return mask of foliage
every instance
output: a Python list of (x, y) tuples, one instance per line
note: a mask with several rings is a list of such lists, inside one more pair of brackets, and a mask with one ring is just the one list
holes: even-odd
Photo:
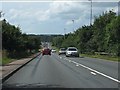
[(70, 33), (65, 35), (65, 39), (64, 36), (58, 38), (58, 37), (53, 39), (52, 43), (54, 43), (52, 44), (58, 47), (62, 46), (63, 47), (74, 46), (78, 48), (81, 53), (90, 53), (94, 54), (96, 52), (105, 52), (109, 54), (110, 55), (115, 55), (120, 56), (120, 34), (119, 36), (120, 32), (120, 16), (118, 16), (112, 11), (108, 11), (110, 12), (105, 12), (101, 15), (99, 17), (95, 17), (93, 25), (89, 26), (83, 26), (77, 29), (74, 33)]
[(30, 54), (32, 50), (38, 50), (40, 48), (41, 42), (40, 38), (38, 37), (33, 37), (29, 36), (26, 34), (24, 33), (23, 35), (19, 27), (17, 27), (14, 25), (9, 24), (5, 19), (1, 21), (0, 22), (2, 22), (2, 49), (5, 50), (3, 49), (7, 50), (8, 54), (9, 52), (8, 56), (13, 58), (24, 57), (25, 57), (25, 56)]

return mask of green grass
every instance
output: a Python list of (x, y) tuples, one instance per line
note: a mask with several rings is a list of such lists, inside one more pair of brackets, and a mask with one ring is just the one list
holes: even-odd
[(1, 61), (0, 59), (0, 65), (5, 65), (15, 60), (5, 57), (3, 57)]
[(85, 54), (81, 54), (81, 56), (87, 57), (96, 58), (108, 60), (113, 61), (119, 61), (120, 63), (120, 57), (114, 56), (101, 55), (93, 55)]

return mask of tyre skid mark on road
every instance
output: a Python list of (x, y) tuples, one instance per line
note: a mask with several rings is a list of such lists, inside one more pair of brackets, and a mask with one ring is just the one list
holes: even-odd
[[(80, 66), (91, 71), (91, 72), (95, 74), (96, 73), (109, 79), (114, 81), (118, 83), (120, 83), (120, 81), (110, 76), (96, 70), (82, 64), (76, 62), (72, 60), (65, 58), (63, 58), (63, 59), (72, 63), (76, 64), (76, 66)], [(61, 59), (61, 58), (60, 57), (60, 59)]]

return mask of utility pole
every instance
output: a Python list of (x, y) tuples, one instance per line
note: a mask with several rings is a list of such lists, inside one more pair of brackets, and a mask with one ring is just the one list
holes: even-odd
[(65, 40), (66, 29), (65, 27), (64, 30), (64, 38)]
[(64, 40), (65, 38), (66, 32), (66, 28), (64, 28)]
[(118, 3), (118, 15), (120, 15), (120, 0)]
[(2, 11), (0, 11), (0, 19), (2, 16)]
[(74, 31), (74, 19), (72, 20), (73, 24), (73, 33)]
[(90, 27), (92, 24), (92, 0), (87, 0), (91, 2), (91, 6), (90, 15)]

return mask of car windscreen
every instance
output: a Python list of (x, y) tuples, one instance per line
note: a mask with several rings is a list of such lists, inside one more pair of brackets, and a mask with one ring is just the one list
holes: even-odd
[(60, 49), (61, 51), (65, 51), (67, 49), (62, 48), (64, 49)]
[(76, 51), (78, 50), (74, 48), (70, 48), (67, 50), (72, 51)]

